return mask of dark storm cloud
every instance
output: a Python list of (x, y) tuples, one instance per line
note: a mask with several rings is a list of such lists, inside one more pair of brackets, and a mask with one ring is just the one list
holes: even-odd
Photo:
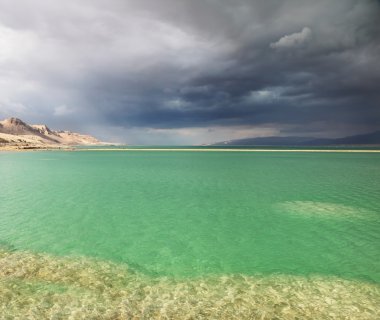
[[(378, 21), (380, 14), (380, 2), (374, 0), (304, 1), (298, 0), (276, 1), (228, 0), (94, 1), (69, 1), (59, 4), (47, 0), (0, 1), (0, 116), (14, 115), (56, 126), (84, 127), (94, 131), (99, 127), (101, 136), (123, 140), (122, 135), (131, 135), (129, 142), (147, 142), (157, 132), (164, 133), (163, 140), (172, 135), (185, 134), (188, 142), (209, 142), (207, 138), (190, 132), (202, 128), (218, 128), (221, 140), (230, 127), (247, 135), (248, 128), (272, 128), (276, 134), (328, 134), (341, 135), (374, 130), (380, 127), (380, 29)], [(147, 138), (137, 139), (138, 134)]]

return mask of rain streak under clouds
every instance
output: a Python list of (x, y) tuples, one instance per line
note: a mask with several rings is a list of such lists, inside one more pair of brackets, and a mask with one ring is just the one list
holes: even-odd
[(123, 142), (134, 144), (200, 144), (235, 138), (275, 135), (341, 136), (369, 132), (380, 128), (380, 2), (376, 0), (329, 0), (313, 1), (305, 0), (265, 1), (243, 0), (142, 0), (138, 1), (112, 0), (51, 1), (45, 0), (0, 0), (0, 118), (16, 116), (30, 123), (45, 123), (56, 129), (69, 129), (93, 134), (104, 140)]

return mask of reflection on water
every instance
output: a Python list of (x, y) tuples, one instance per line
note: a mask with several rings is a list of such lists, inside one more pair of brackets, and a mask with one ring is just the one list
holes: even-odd
[(0, 254), (0, 312), (3, 319), (187, 319), (351, 319), (377, 319), (380, 315), (380, 286), (376, 284), (318, 276), (308, 277), (276, 275), (268, 276), (244, 276), (240, 275), (210, 276), (189, 280), (175, 280), (164, 277), (160, 278), (148, 277), (129, 269), (126, 265), (117, 264), (82, 258), (58, 258), (53, 256), (1, 249)]

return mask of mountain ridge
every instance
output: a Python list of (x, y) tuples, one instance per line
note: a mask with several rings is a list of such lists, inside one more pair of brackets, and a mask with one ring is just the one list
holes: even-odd
[(45, 124), (30, 125), (18, 118), (13, 117), (0, 121), (0, 143), (4, 146), (23, 149), (30, 148), (53, 148), (66, 147), (78, 145), (101, 145), (105, 144), (94, 137), (90, 135), (83, 134), (62, 130), (57, 131), (51, 129)]

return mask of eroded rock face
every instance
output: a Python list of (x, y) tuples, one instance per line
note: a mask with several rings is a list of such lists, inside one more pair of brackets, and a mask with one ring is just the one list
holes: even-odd
[(50, 135), (55, 135), (57, 134), (50, 129), (50, 128), (43, 124), (41, 125), (34, 125), (30, 126), (32, 127), (36, 130), (40, 132), (41, 134)]
[(11, 117), (13, 118), (6, 119), (2, 121), (0, 121), (0, 132), (8, 134), (22, 135), (29, 134), (36, 134), (37, 132), (34, 128), (28, 125), (20, 119)]
[(25, 123), (20, 119), (14, 117), (10, 117), (12, 118), (6, 119), (3, 121), (5, 124), (9, 123), (7, 124), (18, 125), (22, 125), (26, 126), (26, 123)]

